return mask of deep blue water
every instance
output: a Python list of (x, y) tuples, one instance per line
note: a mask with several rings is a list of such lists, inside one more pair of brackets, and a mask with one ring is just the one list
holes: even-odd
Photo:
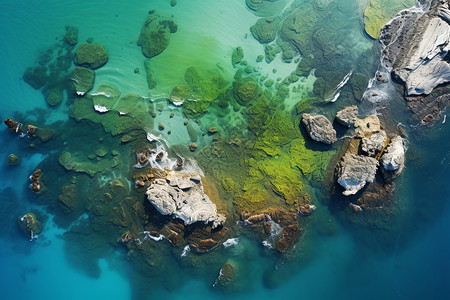
[[(67, 229), (57, 227), (52, 218), (31, 194), (28, 187), (29, 177), (45, 158), (61, 149), (36, 150), (29, 147), (30, 140), (9, 133), (5, 125), (0, 126), (0, 232), (0, 286), (3, 299), (138, 299), (142, 294), (173, 299), (195, 299), (199, 297), (221, 299), (279, 299), (286, 297), (309, 299), (447, 299), (450, 292), (450, 179), (450, 131), (448, 123), (437, 123), (431, 128), (407, 126), (409, 147), (405, 172), (397, 181), (398, 199), (402, 208), (398, 218), (399, 226), (394, 238), (389, 235), (388, 248), (379, 240), (373, 239), (368, 243), (364, 232), (333, 219), (337, 233), (331, 236), (318, 235), (313, 238), (313, 254), (308, 262), (294, 263), (277, 259), (257, 242), (242, 238), (241, 244), (248, 256), (245, 268), (249, 270), (243, 289), (237, 293), (219, 291), (212, 288), (215, 278), (211, 273), (185, 277), (186, 282), (179, 282), (174, 289), (150, 285), (151, 292), (132, 283), (139, 281), (145, 283), (145, 277), (134, 272), (124, 252), (114, 249), (99, 261), (101, 275), (97, 278), (90, 277), (67, 256), (76, 254), (67, 250), (71, 245), (61, 237)], [(12, 1), (0, 0), (0, 64), (3, 70), (0, 74), (1, 106), (0, 115), (1, 119), (22, 117), (34, 122), (44, 117), (46, 125), (59, 120), (65, 122), (68, 118), (68, 106), (64, 103), (56, 108), (48, 107), (41, 93), (33, 89), (22, 80), (22, 74), (28, 66), (32, 65), (39, 52), (55, 42), (55, 38), (63, 34), (65, 25), (74, 25), (80, 29), (80, 40), (93, 36), (108, 48), (115, 67), (126, 66), (131, 68), (141, 58), (139, 50), (128, 49), (124, 41), (135, 40), (146, 12), (154, 6), (160, 6), (162, 10), (171, 11), (167, 0), (143, 4), (139, 1), (97, 1), (93, 4), (88, 1)], [(36, 241), (30, 242), (17, 225), (17, 218), (31, 210), (40, 212), (46, 221), (44, 230)], [(126, 84), (127, 75), (115, 75), (112, 67), (101, 71), (96, 75), (122, 83), (124, 87), (140, 91), (144, 78)], [(12, 167), (5, 164), (10, 153), (16, 153), (21, 159), (20, 165)], [(274, 289), (267, 285), (267, 277), (274, 278), (281, 278)], [(226, 5), (217, 1), (210, 1), (220, 9), (213, 13), (219, 14)], [(175, 265), (164, 272), (184, 272), (181, 266)], [(318, 214), (329, 215), (326, 205), (319, 205)], [(233, 5), (244, 9), (244, 1), (232, 0)], [(123, 57), (114, 59), (116, 53), (123, 53)]]

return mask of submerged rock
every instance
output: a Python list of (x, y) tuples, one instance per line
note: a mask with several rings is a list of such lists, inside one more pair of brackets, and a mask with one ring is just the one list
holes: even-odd
[(83, 43), (76, 49), (74, 63), (79, 66), (84, 67), (95, 70), (105, 65), (108, 60), (108, 53), (102, 45), (94, 43)]
[(240, 63), (242, 60), (244, 56), (244, 53), (242, 47), (239, 46), (233, 50), (232, 57), (232, 65), (234, 66)]
[(166, 177), (156, 179), (147, 190), (146, 194), (148, 199), (162, 215), (171, 215), (184, 221), (187, 226), (196, 222), (212, 223), (212, 228), (216, 228), (225, 222), (225, 216), (217, 213), (216, 205), (210, 200), (208, 196), (203, 190), (200, 175), (183, 173), (173, 171), (168, 173)]
[(338, 166), (338, 177), (337, 182), (344, 188), (343, 195), (347, 196), (355, 194), (364, 187), (366, 183), (373, 182), (379, 163), (375, 158), (351, 154), (345, 154)]
[(164, 19), (163, 17), (151, 11), (151, 12), (145, 21), (143, 26), (141, 32), (137, 45), (142, 47), (142, 52), (147, 58), (151, 58), (158, 55), (164, 51), (169, 44), (170, 40), (170, 34), (177, 32), (177, 25), (171, 20)]
[(70, 80), (72, 81), (73, 88), (77, 95), (82, 96), (93, 88), (93, 86), (95, 78), (95, 72), (92, 70), (87, 68), (81, 67), (76, 67), (72, 72), (70, 76)]
[(263, 44), (270, 43), (275, 40), (277, 33), (278, 26), (280, 22), (280, 18), (260, 18), (252, 27), (251, 25), (250, 30), (255, 39), (259, 41), (259, 42)]
[(341, 110), (337, 112), (336, 117), (336, 121), (341, 124), (345, 126), (350, 127), (355, 123), (358, 115), (358, 109), (356, 105), (351, 105), (353, 106), (347, 106), (345, 107)]
[(387, 147), (385, 152), (381, 158), (381, 170), (383, 175), (386, 181), (390, 181), (398, 177), (402, 172), (404, 168), (405, 158), (405, 149), (404, 145), (403, 140), (400, 136), (395, 136), (397, 137), (393, 138)]
[(227, 287), (228, 286), (232, 283), (236, 276), (237, 270), (235, 261), (229, 260), (220, 268), (219, 275), (214, 285), (218, 284), (223, 287)]
[(12, 166), (18, 165), (20, 162), (20, 160), (18, 156), (14, 154), (10, 154), (8, 157), (7, 161), (7, 165)]
[(32, 87), (37, 90), (41, 88), (46, 84), (48, 79), (47, 70), (46, 68), (42, 66), (37, 66), (39, 67), (31, 68), (27, 68), (23, 76), (24, 81), (30, 85)]
[(327, 144), (331, 144), (337, 141), (336, 132), (333, 127), (330, 121), (326, 117), (322, 115), (312, 116), (306, 113), (303, 113), (302, 118), (302, 124), (305, 128), (310, 136), (313, 140)]
[(71, 46), (75, 46), (78, 42), (78, 28), (71, 26), (67, 26), (65, 27), (66, 33), (64, 37), (64, 42)]

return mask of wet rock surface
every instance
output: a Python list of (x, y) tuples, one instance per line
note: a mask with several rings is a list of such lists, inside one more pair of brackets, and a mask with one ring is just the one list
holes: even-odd
[(321, 115), (313, 116), (309, 114), (304, 113), (302, 116), (302, 124), (306, 129), (309, 135), (313, 140), (327, 144), (331, 144), (337, 141), (336, 132), (333, 127), (330, 121), (326, 117)]
[(268, 210), (258, 214), (252, 214), (244, 211), (241, 215), (241, 220), (245, 221), (245, 226), (259, 232), (260, 236), (263, 240), (264, 245), (270, 248), (275, 248), (279, 253), (284, 253), (292, 247), (299, 238), (301, 231), (297, 219), (297, 214), (288, 212), (280, 208), (276, 209)]
[(356, 105), (351, 105), (353, 106), (348, 106), (343, 108), (342, 110), (338, 111), (335, 118), (337, 122), (345, 126), (349, 127), (353, 126), (356, 121), (358, 114), (358, 109)]

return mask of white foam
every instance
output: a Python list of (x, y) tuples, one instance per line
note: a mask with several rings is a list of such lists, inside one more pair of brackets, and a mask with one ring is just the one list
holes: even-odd
[(94, 110), (100, 113), (105, 113), (109, 111), (109, 109), (104, 106), (98, 105), (94, 105)]
[(227, 248), (238, 244), (239, 243), (239, 239), (237, 238), (229, 238), (231, 239), (227, 239), (223, 244), (224, 247)]
[(181, 254), (181, 257), (186, 257), (188, 253), (191, 250), (189, 245), (186, 245), (183, 250)]

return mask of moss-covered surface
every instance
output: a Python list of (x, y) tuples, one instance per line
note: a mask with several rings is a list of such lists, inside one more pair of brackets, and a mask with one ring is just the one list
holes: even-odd
[(196, 117), (206, 112), (211, 103), (218, 98), (219, 95), (225, 91), (229, 83), (225, 80), (218, 69), (199, 69), (195, 67), (189, 67), (184, 74), (185, 84), (181, 84), (174, 87), (169, 97), (170, 101), (175, 103), (180, 102), (183, 104), (183, 110), (186, 116), (191, 117)]
[(384, 0), (371, 0), (368, 5), (364, 11), (364, 20), (365, 30), (368, 35), (373, 38), (377, 39), (383, 26), (398, 12), (404, 9), (412, 7), (415, 5), (415, 0), (402, 0), (398, 1)]

